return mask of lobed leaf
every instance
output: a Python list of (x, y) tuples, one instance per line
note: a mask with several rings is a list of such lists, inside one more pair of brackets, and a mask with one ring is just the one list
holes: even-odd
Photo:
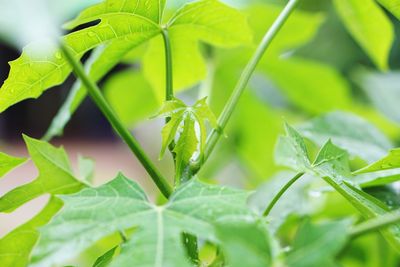
[(62, 203), (59, 199), (52, 197), (44, 209), (32, 219), (26, 223), (18, 227), (0, 239), (0, 258), (1, 266), (6, 267), (23, 267), (28, 266), (31, 252), (39, 237), (39, 233), (37, 228), (47, 224), (56, 213), (60, 210)]
[[(349, 166), (348, 155), (346, 151), (336, 146), (329, 140), (323, 147), (322, 147), (313, 163), (311, 168), (305, 169), (303, 165), (294, 165), (291, 167), (297, 171), (305, 171), (317, 177), (322, 178), (329, 184), (360, 212), (363, 217), (367, 219), (379, 216), (385, 214), (390, 210), (386, 205), (370, 195), (358, 189), (350, 183), (354, 181)], [(381, 230), (382, 234), (385, 238), (395, 249), (400, 250), (400, 225), (395, 225), (390, 228)], [(291, 138), (291, 142), (294, 150), (298, 147), (302, 147), (304, 142), (298, 134), (288, 134), (287, 138)], [(305, 153), (302, 157), (309, 157)], [(290, 131), (295, 131), (292, 127)], [(298, 155), (293, 156), (298, 158)]]
[(64, 202), (64, 207), (58, 215), (46, 226), (42, 228), (39, 243), (34, 252), (32, 266), (49, 266), (60, 263), (75, 256), (93, 244), (98, 240), (115, 232), (135, 228), (132, 238), (122, 245), (121, 252), (113, 261), (110, 266), (191, 266), (185, 254), (180, 235), (185, 232), (213, 241), (218, 240), (212, 226), (216, 221), (233, 217), (250, 215), (246, 206), (247, 193), (245, 192), (201, 183), (194, 179), (182, 185), (171, 197), (168, 203), (163, 206), (156, 206), (150, 203), (142, 189), (134, 182), (127, 179), (120, 174), (117, 178), (108, 183), (97, 188), (87, 188), (76, 194), (61, 197)]
[(76, 179), (72, 173), (72, 170), (65, 151), (61, 148), (56, 148), (45, 142), (37, 140), (24, 136), (25, 141), (30, 155), (39, 172), (38, 176), (34, 181), (20, 186), (12, 190), (0, 197), (0, 212), (10, 212), (27, 202), (41, 195), (48, 193), (53, 195), (58, 194), (67, 194), (76, 192), (80, 190), (84, 187), (83, 183)]
[(14, 157), (0, 152), (0, 178), (6, 174), (13, 169), (26, 161), (26, 160), (27, 159)]
[[(102, 44), (108, 43), (107, 54), (103, 54), (96, 62), (97, 69), (92, 70), (94, 76), (102, 76), (123, 57), (123, 55), (133, 48), (157, 35), (161, 30), (158, 24), (145, 16), (148, 10), (146, 6), (141, 9), (135, 10), (136, 2), (141, 6), (142, 1), (129, 1), (129, 4), (122, 6), (116, 13), (114, 9), (118, 3), (123, 4), (121, 1), (108, 0), (103, 3), (89, 8), (81, 13), (83, 14), (67, 26), (71, 27), (79, 26), (84, 23), (100, 20), (99, 24), (72, 33), (65, 36), (62, 40), (74, 53), (77, 58), (81, 58), (85, 53)], [(49, 88), (62, 83), (71, 72), (71, 68), (55, 44), (49, 43), (43, 48), (44, 44), (32, 44), (25, 48), (20, 58), (10, 63), (11, 68), (9, 76), (0, 90), (0, 113), (12, 105), (28, 98), (37, 98), (41, 93)], [(110, 60), (103, 68), (101, 63)], [(134, 13), (137, 11), (145, 13)], [(160, 4), (163, 2), (156, 2)]]

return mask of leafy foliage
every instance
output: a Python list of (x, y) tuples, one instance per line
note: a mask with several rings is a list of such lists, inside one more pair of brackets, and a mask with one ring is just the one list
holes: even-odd
[[(25, 99), (38, 97), (46, 90), (64, 82), (73, 70), (78, 79), (44, 137), (47, 141), (62, 133), (65, 126), (86, 97), (87, 91), (118, 133), (137, 157), (166, 198), (156, 198), (156, 205), (137, 183), (120, 174), (114, 180), (93, 188), (95, 168), (93, 160), (79, 156), (77, 167), (80, 177), (76, 179), (65, 151), (42, 141), (23, 136), (32, 160), (40, 173), (37, 178), (0, 196), (0, 212), (9, 213), (41, 195), (50, 195), (49, 201), (41, 212), (0, 239), (0, 261), (2, 266), (147, 266), (250, 266), (381, 266), (394, 267), (398, 265), (400, 246), (400, 218), (398, 212), (400, 195), (396, 182), (400, 180), (399, 148), (395, 148), (399, 132), (397, 71), (381, 72), (397, 66), (398, 51), (392, 48), (399, 26), (394, 21), (400, 14), (398, 2), (392, 0), (304, 1), (293, 11), (297, 0), (290, 0), (285, 10), (277, 2), (216, 0), (180, 1), (105, 0), (84, 10), (64, 27), (71, 32), (57, 40), (44, 41), (28, 45), (17, 60), (11, 62), (10, 75), (0, 89), (0, 112)], [(158, 168), (127, 129), (155, 113), (158, 108), (157, 116), (165, 118), (160, 157), (169, 149), (175, 165), (174, 191)], [(0, 153), (0, 178), (26, 160)], [(282, 114), (289, 122), (298, 122), (309, 116), (318, 116), (294, 128), (285, 123), (286, 135), (279, 137)], [(230, 184), (240, 188), (253, 188), (263, 183), (255, 192), (212, 184), (217, 182)], [(225, 132), (230, 135), (219, 148), (215, 145)], [(195, 104), (187, 105), (175, 95), (189, 89), (181, 97)], [(220, 115), (218, 122), (230, 119), (232, 123), (219, 125), (213, 111)], [(295, 172), (283, 171), (273, 163), (273, 156), (278, 164)], [(381, 235), (359, 236), (377, 230)], [(104, 98), (96, 84), (104, 85)], [(79, 64), (84, 59), (85, 71)], [(204, 177), (210, 184), (199, 181)]]
[(217, 186), (206, 185), (193, 180), (185, 184), (175, 192), (166, 205), (162, 206), (155, 206), (148, 202), (146, 195), (137, 184), (120, 175), (115, 180), (97, 188), (87, 188), (74, 195), (60, 197), (64, 202), (64, 208), (50, 223), (41, 230), (41, 238), (33, 256), (34, 265), (52, 265), (74, 256), (98, 240), (115, 232), (136, 228), (132, 238), (123, 245), (121, 253), (113, 262), (111, 266), (191, 266), (185, 256), (185, 252), (181, 243), (181, 232), (188, 232), (215, 242), (216, 238), (213, 230), (212, 223), (230, 216), (250, 216), (245, 204), (248, 194), (245, 192)]
[[(206, 102), (207, 97), (197, 101), (193, 106), (189, 107), (185, 103), (178, 99), (167, 101), (161, 109), (157, 116), (161, 116), (169, 119), (162, 131), (162, 139), (163, 139), (160, 157), (163, 156), (168, 146), (173, 142), (177, 144), (173, 147), (173, 151), (176, 155), (176, 173), (181, 175), (187, 172), (186, 167), (187, 169), (191, 162), (197, 160), (192, 157), (197, 151), (200, 159), (203, 155), (206, 138), (207, 130), (205, 123), (206, 120), (209, 121), (213, 128), (217, 128), (218, 126), (216, 118)], [(176, 136), (178, 136), (177, 140), (175, 142)]]
[(11, 212), (23, 204), (39, 196), (47, 193), (54, 194), (67, 194), (76, 192), (83, 188), (84, 184), (78, 180), (73, 176), (71, 167), (66, 154), (62, 148), (56, 148), (47, 143), (24, 136), (27, 147), (32, 159), (39, 171), (39, 176), (33, 181), (27, 184), (18, 187), (0, 197), (0, 212)]

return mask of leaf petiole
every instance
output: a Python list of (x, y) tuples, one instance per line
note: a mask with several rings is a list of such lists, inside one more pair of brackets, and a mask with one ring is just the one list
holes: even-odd
[(364, 234), (386, 227), (390, 226), (392, 224), (400, 222), (400, 212), (397, 211), (380, 216), (370, 219), (351, 228), (350, 233), (349, 233), (352, 238), (357, 237)]
[(96, 83), (93, 82), (87, 74), (86, 74), (82, 65), (74, 56), (71, 52), (69, 47), (67, 47), (64, 43), (60, 42), (60, 47), (66, 59), (73, 69), (76, 76), (80, 79), (82, 83), (87, 89), (90, 96), (118, 134), (126, 143), (141, 163), (155, 183), (164, 196), (168, 198), (173, 191), (167, 181), (158, 170), (153, 163), (145, 153), (138, 142), (125, 127), (105, 99)]
[(301, 173), (297, 173), (289, 182), (284, 185), (281, 189), (275, 196), (265, 210), (263, 214), (263, 216), (267, 217), (275, 205), (281, 197), (290, 187), (293, 184), (306, 173), (302, 172), (299, 172)]

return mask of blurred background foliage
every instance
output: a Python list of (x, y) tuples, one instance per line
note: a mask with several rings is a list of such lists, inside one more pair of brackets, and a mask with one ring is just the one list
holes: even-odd
[[(296, 125), (308, 139), (312, 154), (329, 134), (352, 155), (352, 165), (359, 167), (378, 159), (392, 147), (399, 147), (400, 137), (400, 38), (400, 10), (384, 8), (386, 1), (362, 0), (303, 0), (265, 54), (226, 131), (227, 138), (222, 140), (211, 159), (199, 175), (202, 179), (250, 189), (259, 189), (251, 200), (253, 206), (262, 210), (269, 197), (293, 175), (274, 164), (274, 149), (278, 135), (283, 132), (283, 121)], [(190, 103), (205, 95), (216, 115), (220, 113), (245, 65), (265, 32), (272, 24), (286, 2), (279, 0), (226, 0), (227, 4), (240, 8), (247, 15), (254, 39), (230, 44), (207, 38), (193, 38), (189, 32), (182, 31), (171, 34), (173, 57), (174, 85), (179, 97)], [(120, 64), (99, 81), (105, 95), (126, 125), (135, 132), (146, 135), (146, 147), (152, 150), (152, 155), (157, 155), (160, 145), (162, 120), (148, 120), (157, 112), (163, 100), (165, 73), (161, 38), (156, 38), (128, 53)], [(38, 138), (44, 135), (65, 99), (70, 98), (68, 107), (71, 118), (64, 131), (63, 139), (99, 140), (99, 143), (114, 139), (111, 128), (88, 99), (81, 104), (84, 94), (68, 96), (75, 80), (70, 79), (58, 89), (49, 90), (38, 100), (28, 100), (4, 112), (0, 118), (2, 141), (18, 140), (22, 132)], [(341, 196), (332, 192), (322, 183), (307, 177), (288, 191), (275, 209), (273, 229), (285, 240), (291, 240), (294, 226), (306, 215), (316, 220), (355, 215), (355, 211)], [(351, 243), (340, 255), (342, 266), (399, 266), (399, 256), (376, 234), (370, 234)], [(5, 81), (8, 71), (7, 61), (18, 57), (19, 34), (11, 24), (13, 13), (0, 19), (0, 34), (2, 42), (0, 48), (0, 78)], [(394, 209), (400, 207), (400, 188), (395, 184), (382, 186), (365, 189)], [(70, 1), (54, 4), (62, 23), (75, 16), (80, 9), (97, 1)], [(168, 14), (188, 1), (168, 1)], [(53, 132), (47, 132), (49, 140), (53, 134), (62, 133), (62, 125), (53, 124)], [(96, 51), (85, 57), (86, 65), (95, 55)], [(160, 163), (170, 174), (173, 170), (166, 164)], [(87, 253), (97, 255), (97, 247)], [(397, 177), (400, 173), (389, 173)]]

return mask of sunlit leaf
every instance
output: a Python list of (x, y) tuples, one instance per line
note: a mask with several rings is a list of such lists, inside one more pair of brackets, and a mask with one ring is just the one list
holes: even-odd
[(377, 2), (381, 4), (383, 6), (395, 16), (399, 19), (400, 19), (400, 6), (398, 1), (396, 0), (377, 0)]
[(384, 70), (388, 68), (388, 59), (390, 51), (394, 38), (393, 27), (390, 21), (386, 16), (384, 12), (374, 0), (334, 0), (334, 4), (339, 15), (350, 33), (378, 67)]
[(390, 150), (389, 154), (381, 159), (363, 168), (356, 171), (355, 174), (365, 173), (379, 171), (384, 170), (388, 170), (398, 168), (400, 168), (400, 148), (398, 148)]
[(2, 238), (0, 240), (0, 258), (1, 266), (6, 267), (23, 267), (28, 266), (30, 258), (30, 253), (39, 237), (38, 228), (48, 223), (53, 216), (58, 212), (62, 205), (61, 201), (55, 198), (51, 198), (49, 202), (44, 209), (31, 220), (15, 229)]
[[(105, 60), (111, 60), (112, 64), (108, 63), (103, 69), (93, 71), (94, 75), (99, 75), (98, 71), (103, 72), (108, 70), (120, 60), (129, 50), (160, 33), (161, 28), (156, 22), (152, 21), (162, 9), (163, 2), (159, 1), (150, 9), (141, 1), (130, 1), (125, 5), (122, 1), (109, 0), (100, 4), (93, 6), (82, 12), (78, 18), (66, 25), (70, 28), (86, 23), (101, 20), (99, 24), (69, 34), (63, 38), (63, 42), (69, 47), (75, 56), (79, 58), (92, 49), (104, 43), (111, 42), (108, 48), (109, 54), (97, 61), (97, 65)], [(36, 98), (49, 88), (62, 83), (71, 72), (71, 68), (55, 44), (50, 43), (46, 45), (40, 43), (27, 46), (20, 58), (10, 63), (11, 68), (9, 76), (0, 90), (0, 112), (14, 104), (28, 98)]]
[(76, 192), (83, 188), (84, 184), (74, 178), (71, 167), (66, 154), (62, 148), (56, 148), (45, 142), (37, 140), (24, 136), (24, 137), (29, 153), (39, 172), (39, 176), (31, 182), (20, 186), (8, 192), (4, 195), (0, 197), (0, 212), (10, 212), (27, 202), (37, 197), (47, 193), (53, 194), (67, 194)]
[(211, 241), (217, 241), (213, 226), (216, 221), (233, 216), (250, 215), (246, 206), (247, 192), (203, 184), (196, 180), (192, 180), (181, 187), (172, 195), (168, 203), (163, 206), (156, 206), (148, 202), (146, 195), (137, 184), (120, 175), (115, 180), (97, 188), (87, 188), (74, 195), (60, 197), (64, 202), (64, 207), (58, 215), (46, 226), (41, 231), (41, 237), (34, 253), (32, 266), (49, 266), (60, 263), (75, 256), (100, 239), (120, 230), (137, 228), (131, 238), (122, 245), (121, 253), (115, 258), (110, 266), (191, 266), (186, 256), (182, 244), (181, 233), (186, 232), (196, 235)]
[(27, 160), (23, 158), (19, 158), (5, 154), (0, 152), (0, 178), (13, 169), (26, 161)]

